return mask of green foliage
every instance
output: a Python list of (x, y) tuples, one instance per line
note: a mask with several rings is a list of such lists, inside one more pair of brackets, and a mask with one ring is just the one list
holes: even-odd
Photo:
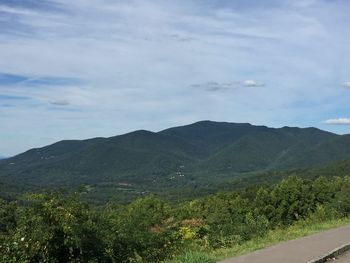
[(16, 220), (16, 203), (12, 202), (13, 203), (8, 203), (3, 200), (0, 199), (0, 235), (5, 234), (7, 234), (15, 228), (17, 223)]
[(172, 263), (214, 263), (215, 261), (213, 258), (206, 253), (201, 252), (187, 251), (179, 256), (175, 259), (169, 262)]
[(344, 215), (345, 216), (349, 216), (350, 214), (350, 177), (345, 177), (342, 179), (338, 178), (338, 184), (340, 183), (338, 191), (335, 194), (335, 199), (334, 204), (338, 211)]
[(289, 177), (288, 179), (284, 180), (273, 189), (271, 193), (271, 204), (273, 207), (272, 213), (272, 217), (268, 218), (274, 226), (280, 223), (288, 225), (297, 220), (304, 218), (312, 212), (314, 203), (313, 197), (311, 189), (311, 185), (301, 179), (297, 177)]
[(28, 197), (28, 205), (18, 211), (17, 220), (17, 226), (14, 230), (10, 231), (1, 249), (2, 250), (1, 257), (2, 262), (93, 262), (95, 259), (102, 263), (104, 259), (103, 252), (103, 243), (98, 234), (97, 226), (93, 219), (87, 206), (71, 198), (66, 198), (59, 194), (34, 194)]
[(170, 217), (170, 207), (165, 203), (152, 196), (141, 198), (136, 200), (118, 211), (118, 215), (111, 211), (111, 231), (116, 234), (112, 243), (111, 252), (116, 260), (122, 260), (126, 261), (137, 255), (137, 257), (148, 262), (154, 262), (163, 258), (169, 253), (168, 251), (175, 247), (178, 239), (178, 235), (176, 235), (176, 226)]
[(321, 224), (325, 222), (339, 219), (350, 215), (350, 177), (318, 178), (313, 181), (292, 176), (273, 186), (247, 189), (241, 193), (236, 192), (215, 194), (174, 205), (169, 204), (152, 195), (137, 199), (126, 205), (114, 204), (110, 203), (101, 207), (91, 207), (81, 201), (79, 193), (69, 194), (61, 192), (57, 193), (30, 194), (21, 205), (14, 202), (0, 201), (0, 262), (58, 262), (123, 262), (127, 263), (138, 262), (162, 262), (174, 258), (174, 262), (213, 262), (213, 258), (203, 252), (234, 247), (243, 247), (253, 240), (256, 247), (257, 240), (263, 240), (277, 229), (290, 229), (297, 224), (307, 226), (311, 223)]

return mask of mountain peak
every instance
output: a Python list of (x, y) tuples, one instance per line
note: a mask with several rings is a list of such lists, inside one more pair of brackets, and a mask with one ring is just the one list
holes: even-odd
[(154, 132), (142, 129), (138, 130), (125, 134), (123, 135), (151, 135), (155, 134)]

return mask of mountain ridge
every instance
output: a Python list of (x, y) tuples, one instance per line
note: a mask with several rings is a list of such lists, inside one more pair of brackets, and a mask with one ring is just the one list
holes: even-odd
[(44, 147), (31, 149), (13, 157), (0, 161), (0, 181), (42, 187), (71, 187), (81, 185), (89, 185), (101, 191), (107, 187), (110, 192), (136, 191), (137, 193), (158, 191), (156, 189), (176, 189), (200, 187), (208, 185), (222, 184), (227, 180), (250, 173), (314, 167), (345, 159), (350, 157), (350, 135), (339, 135), (311, 127), (307, 128), (290, 127), (272, 128), (243, 123), (215, 122), (206, 120), (187, 125), (165, 129), (158, 132), (139, 130), (124, 134), (106, 138), (98, 137), (85, 140), (64, 140)]

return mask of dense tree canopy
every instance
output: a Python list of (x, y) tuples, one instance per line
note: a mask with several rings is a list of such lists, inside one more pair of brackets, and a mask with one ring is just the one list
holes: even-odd
[(81, 201), (79, 193), (70, 194), (64, 193), (50, 193), (30, 194), (19, 203), (0, 200), (0, 262), (140, 262), (159, 262), (173, 256), (185, 249), (202, 248), (209, 249), (226, 247), (249, 240), (258, 236), (264, 236), (269, 229), (291, 225), (295, 222), (315, 215), (321, 219), (333, 217), (344, 217), (350, 215), (350, 177), (337, 177), (330, 179), (321, 176), (315, 180), (307, 180), (296, 177), (290, 177), (273, 186), (256, 188), (252, 188), (242, 193), (237, 192), (216, 194), (174, 205), (170, 205), (154, 196), (149, 196), (138, 199), (126, 205), (108, 203), (102, 207), (92, 207)]

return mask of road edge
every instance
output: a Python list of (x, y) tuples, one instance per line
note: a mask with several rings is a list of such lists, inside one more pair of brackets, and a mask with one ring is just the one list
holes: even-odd
[(306, 263), (324, 263), (328, 261), (330, 259), (332, 259), (350, 250), (350, 243), (347, 243), (335, 249), (324, 255), (320, 258), (309, 261)]

